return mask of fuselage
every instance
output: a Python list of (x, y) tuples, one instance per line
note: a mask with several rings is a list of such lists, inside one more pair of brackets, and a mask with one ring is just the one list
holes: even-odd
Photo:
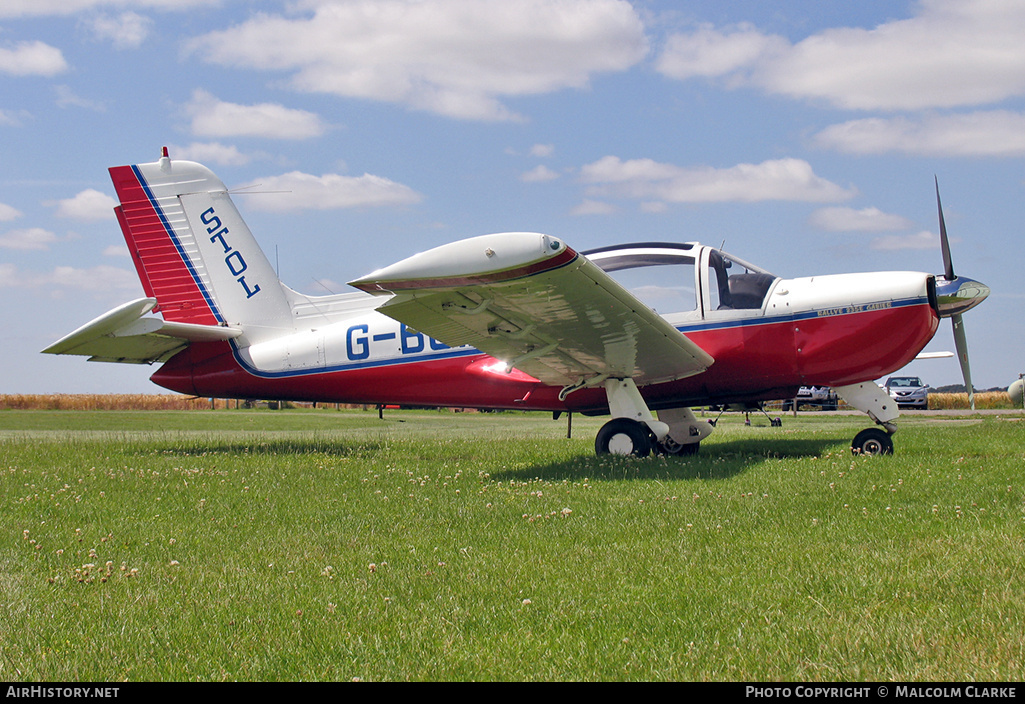
[[(938, 322), (934, 278), (927, 273), (889, 272), (781, 279), (758, 270), (746, 276), (764, 281), (754, 302), (743, 302), (736, 291), (732, 302), (717, 250), (691, 244), (613, 248), (592, 253), (589, 258), (610, 270), (655, 251), (676, 263), (689, 263), (685, 292), (694, 297), (693, 309), (662, 315), (715, 360), (706, 372), (641, 389), (651, 409), (791, 397), (801, 385), (840, 386), (879, 378), (909, 363), (935, 334)], [(608, 406), (604, 390), (583, 388), (559, 400), (560, 387), (546, 385), (469, 347), (451, 348), (375, 311), (381, 299), (352, 293), (347, 313), (336, 321), (249, 344), (243, 340), (193, 344), (170, 360), (151, 377), (155, 383), (178, 392), (205, 396), (373, 404), (474, 407), (498, 409), (603, 412)]]
[(794, 397), (801, 386), (827, 386), (882, 427), (862, 430), (851, 443), (853, 453), (890, 453), (898, 408), (873, 381), (908, 364), (934, 336), (940, 317), (950, 317), (965, 383), (971, 389), (963, 314), (990, 293), (985, 284), (955, 275), (940, 209), (943, 278), (919, 272), (886, 272), (785, 279), (717, 249), (695, 243), (639, 243), (578, 252), (560, 238), (541, 233), (503, 232), (467, 238), (417, 253), (350, 282), (356, 293), (309, 297), (283, 285), (235, 205), (225, 184), (202, 164), (171, 159), (165, 148), (159, 161), (109, 169), (120, 202), (115, 211), (145, 295), (97, 317), (44, 349), (46, 353), (83, 355), (94, 361), (163, 364), (151, 380), (176, 392), (210, 397), (582, 412), (613, 416), (594, 437), (597, 454), (694, 454), (713, 426), (697, 419), (689, 408), (712, 403), (741, 404)]

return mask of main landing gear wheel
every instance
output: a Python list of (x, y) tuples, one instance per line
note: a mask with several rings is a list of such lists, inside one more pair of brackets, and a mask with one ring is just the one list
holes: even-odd
[(852, 442), (851, 447), (853, 454), (874, 455), (892, 455), (894, 448), (892, 439), (888, 433), (878, 428), (868, 428), (858, 433)]
[(645, 424), (626, 418), (616, 418), (605, 424), (599, 431), (595, 440), (595, 450), (598, 455), (608, 454), (623, 455), (632, 455), (638, 457), (646, 457), (652, 450), (654, 443), (649, 429)]

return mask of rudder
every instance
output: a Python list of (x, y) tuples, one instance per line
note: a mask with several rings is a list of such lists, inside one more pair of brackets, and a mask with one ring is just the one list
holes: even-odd
[(249, 343), (257, 341), (267, 332), (291, 328), (291, 308), (278, 278), (234, 205), (223, 183), (207, 168), (189, 161), (171, 161), (166, 155), (154, 163), (110, 168), (110, 174), (121, 204), (115, 210), (146, 295), (157, 298), (159, 310), (166, 320), (206, 325), (241, 325)]

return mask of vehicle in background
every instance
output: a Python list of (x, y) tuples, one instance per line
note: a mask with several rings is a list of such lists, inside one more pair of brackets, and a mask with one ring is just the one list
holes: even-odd
[(788, 399), (783, 401), (782, 410), (786, 411), (791, 410), (794, 406), (795, 400), (798, 408), (802, 406), (818, 406), (823, 410), (837, 410), (838, 406), (838, 399), (837, 395), (833, 389), (827, 386), (813, 386), (801, 386), (795, 399)]
[(911, 407), (924, 409), (928, 408), (928, 386), (922, 382), (919, 377), (907, 376), (889, 377), (883, 387), (887, 390), (890, 397), (901, 407)]

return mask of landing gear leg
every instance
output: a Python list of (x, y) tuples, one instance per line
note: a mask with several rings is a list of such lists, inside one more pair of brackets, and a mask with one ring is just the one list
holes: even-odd
[(839, 397), (843, 398), (849, 405), (868, 414), (881, 428), (868, 428), (857, 434), (851, 444), (852, 453), (868, 455), (891, 455), (895, 451), (891, 436), (898, 430), (894, 421), (899, 417), (899, 409), (886, 392), (872, 382), (834, 388)]
[(597, 454), (618, 454), (642, 457), (647, 456), (655, 446), (665, 438), (669, 432), (669, 425), (653, 417), (638, 389), (633, 379), (606, 379), (605, 387), (610, 409), (613, 419), (603, 426), (596, 437), (595, 448)]
[(761, 404), (758, 405), (758, 410), (762, 412), (770, 423), (770, 427), (782, 427), (782, 421), (780, 417), (774, 418), (770, 417)]

